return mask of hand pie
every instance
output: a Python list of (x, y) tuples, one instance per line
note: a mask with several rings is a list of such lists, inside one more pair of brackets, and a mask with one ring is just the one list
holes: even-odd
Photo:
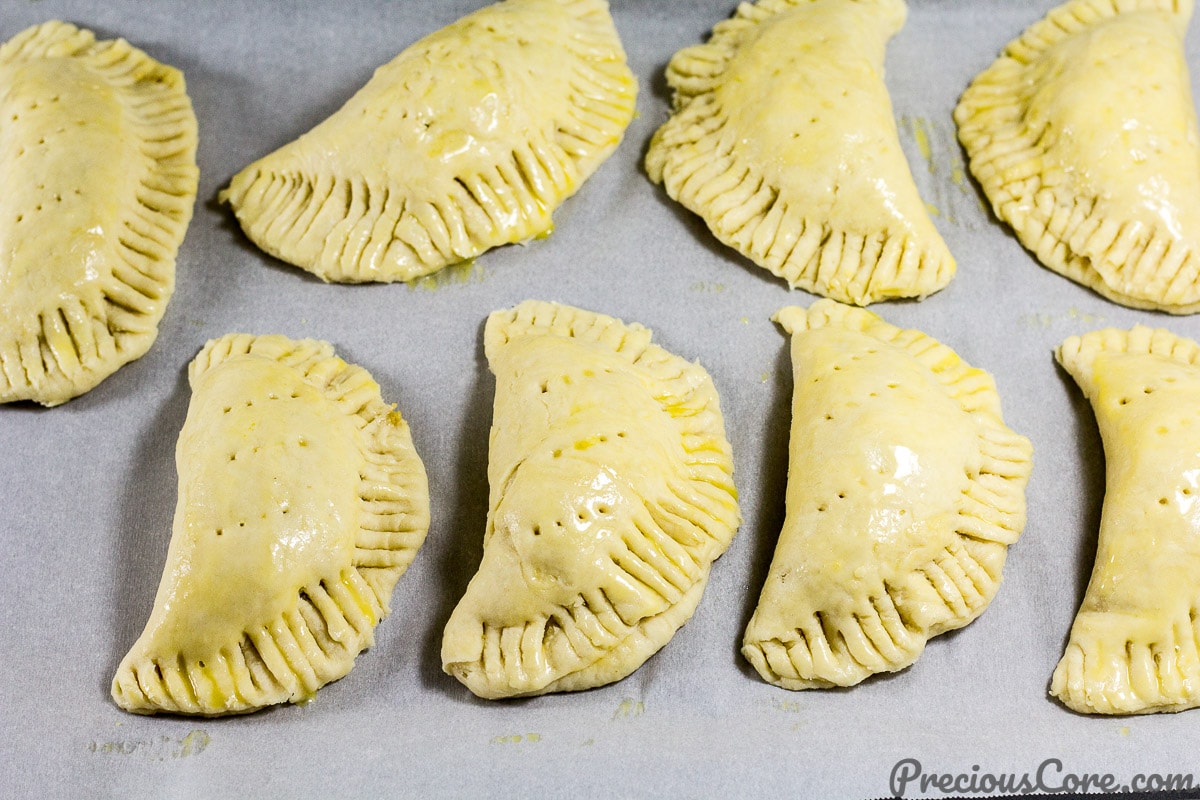
[(231, 205), (247, 236), (264, 251), (329, 281), (352, 282), (410, 280), (473, 257), (494, 246), (527, 240), (552, 230), (551, 214), (614, 151), (633, 115), (636, 85), (604, 0), (509, 0), (479, 10), (419, 41), (383, 67), (339, 111), (305, 135), (239, 172), (220, 197)]
[(1138, 326), (1129, 331), (1103, 330), (1067, 339), (1056, 352), (1059, 362), (1071, 374), (1093, 406), (1105, 450), (1106, 488), (1094, 569), (1063, 656), (1054, 673), (1050, 691), (1068, 707), (1082, 713), (1120, 714), (1179, 711), (1200, 705), (1200, 435), (1200, 345), (1171, 333)]
[(653, 136), (645, 162), (650, 178), (663, 184), (669, 196), (703, 218), (718, 239), (787, 282), (790, 286), (859, 305), (896, 297), (923, 297), (944, 287), (955, 273), (955, 261), (928, 217), (902, 152), (890, 101), (882, 76), (886, 40), (902, 26), (907, 11), (903, 0), (761, 0), (756, 4), (742, 3), (733, 18), (716, 25), (708, 43), (682, 50), (670, 60), (666, 79), (674, 91), (675, 114)]
[(875, 673), (897, 671), (915, 662), (932, 636), (968, 624), (986, 608), (998, 587), (1008, 545), (1017, 540), (1025, 521), (1024, 489), (1031, 469), (1031, 443), (1004, 426), (993, 380), (988, 374), (965, 364), (952, 350), (920, 332), (895, 328), (869, 312), (821, 300), (808, 309), (785, 307), (775, 317), (792, 336), (794, 388), (786, 517), (761, 598), (746, 631), (742, 652), (766, 681), (792, 690), (854, 685)]
[(971, 167), (999, 218), (1011, 225), (1021, 243), (1049, 268), (1123, 305), (1182, 314), (1200, 312), (1200, 253), (1200, 143), (1182, 42), (1192, 8), (1192, 0), (1074, 0), (1052, 11), (1008, 46), (1001, 57), (975, 79), (960, 100), (954, 114)]
[(196, 165), (197, 125), (180, 71), (155, 61), (123, 40), (97, 42), (92, 33), (55, 20), (21, 31), (0, 48), (0, 172), (4, 177), (4, 192), (0, 196), (0, 402), (31, 400), (52, 407), (88, 391), (123, 365), (142, 356), (156, 339), (158, 325), (174, 287), (175, 257), (191, 217), (198, 177)]
[(430, 520), (426, 476), (401, 414), (382, 402), (378, 386), (362, 368), (344, 363), (325, 342), (233, 334), (209, 342), (188, 369), (193, 395), (177, 447), (179, 498), (163, 576), (147, 627), (119, 666), (111, 688), (116, 703), (128, 711), (216, 715), (246, 712), (285, 701), (300, 702), (350, 670), (357, 654), (372, 644), (374, 626), (387, 612), (392, 589), (423, 541)]
[(485, 350), (497, 384), (488, 469), (490, 496), (482, 563), (445, 627), (442, 651), (443, 668), (481, 697), (493, 698), (585, 689), (624, 678), (664, 645), (691, 616), (704, 590), (711, 563), (727, 548), (740, 521), (730, 451), (716, 393), (707, 372), (651, 343), (648, 329), (587, 311), (545, 302), (529, 301), (489, 316), (484, 335)]

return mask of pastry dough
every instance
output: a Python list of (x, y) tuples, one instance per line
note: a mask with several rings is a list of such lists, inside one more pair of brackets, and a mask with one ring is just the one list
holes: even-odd
[(120, 367), (144, 354), (157, 336), (157, 326), (174, 288), (175, 256), (191, 217), (198, 177), (195, 161), (197, 126), (181, 72), (153, 60), (123, 40), (96, 42), (93, 33), (56, 20), (22, 31), (0, 48), (0, 168), (5, 188), (0, 197), (0, 402), (31, 400), (53, 407), (89, 390)]
[(1200, 312), (1200, 253), (1200, 141), (1182, 46), (1185, 29), (1192, 11), (1192, 0), (1076, 0), (1054, 10), (1007, 47), (1003, 55), (971, 83), (954, 113), (973, 171), (999, 218), (1011, 225), (1020, 241), (1047, 267), (1121, 304), (1182, 314)]
[(165, 569), (147, 627), (122, 662), (112, 683), (112, 696), (126, 711), (215, 715), (246, 712), (283, 701), (300, 702), (350, 670), (357, 654), (372, 644), (374, 626), (387, 612), (392, 589), (423, 541), (430, 520), (426, 475), (402, 416), (381, 400), (378, 386), (362, 368), (344, 363), (325, 342), (233, 334), (209, 342), (189, 367), (193, 396), (177, 447), (179, 497)]
[(604, 0), (507, 0), (469, 15), (417, 42), (384, 67), (339, 111), (304, 136), (242, 170), (223, 193), (249, 238), (266, 252), (330, 281), (352, 282), (410, 280), (473, 257), (494, 246), (531, 239), (552, 230), (551, 214), (614, 151), (633, 115), (636, 86)]
[(791, 335), (795, 384), (785, 522), (759, 603), (745, 633), (742, 652), (766, 681), (793, 690), (856, 684), (875, 673), (900, 670), (916, 661), (930, 637), (970, 623), (985, 609), (998, 587), (1008, 546), (1017, 540), (1025, 521), (1024, 489), (1031, 469), (1031, 443), (1004, 426), (994, 382), (988, 374), (965, 364), (952, 350), (920, 332), (895, 328), (870, 313), (825, 300), (804, 309), (789, 306), (775, 317)]
[(489, 316), (485, 331), (485, 350), (497, 382), (488, 471), (490, 494), (482, 564), (446, 625), (442, 649), (443, 668), (481, 697), (493, 698), (589, 688), (624, 678), (666, 643), (697, 607), (712, 562), (727, 548), (740, 521), (730, 451), (716, 393), (707, 372), (651, 343), (648, 329), (568, 306), (529, 301)]
[(1105, 449), (1106, 487), (1094, 569), (1063, 656), (1054, 673), (1050, 692), (1075, 711), (1112, 714), (1178, 711), (1200, 705), (1200, 441), (1200, 345), (1166, 331), (1138, 326), (1129, 331), (1106, 329), (1066, 340), (1056, 353), (1060, 363), (1071, 374), (1093, 406)]
[(765, 0), (739, 6), (736, 16), (715, 26), (709, 43), (677, 52), (667, 68), (667, 81), (675, 91), (675, 114), (653, 137), (645, 162), (651, 180), (662, 183), (671, 197), (702, 217), (717, 238), (795, 287), (859, 305), (893, 297), (923, 297), (945, 286), (955, 273), (955, 262), (929, 218), (902, 152), (882, 72), (886, 40), (902, 26), (907, 11), (903, 0)]

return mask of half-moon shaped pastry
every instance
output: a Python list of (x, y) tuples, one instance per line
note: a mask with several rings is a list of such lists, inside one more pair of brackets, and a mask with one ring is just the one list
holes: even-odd
[(1106, 486), (1094, 568), (1062, 659), (1054, 672), (1050, 692), (1068, 707), (1082, 713), (1123, 714), (1179, 711), (1200, 705), (1200, 345), (1169, 332), (1138, 326), (1129, 331), (1106, 329), (1067, 339), (1056, 354), (1093, 406), (1105, 452)]
[(340, 360), (326, 342), (232, 333), (207, 344), (188, 369), (193, 395), (176, 450), (179, 496), (165, 568), (149, 621), (116, 673), (111, 696), (128, 711), (219, 715), (252, 711), (271, 704), (305, 701), (321, 687), (348, 674), (358, 653), (373, 644), (373, 628), (387, 612), (392, 589), (425, 538), (430, 518), (426, 475), (401, 414), (382, 401), (378, 386), (365, 370)]
[(1200, 311), (1200, 141), (1183, 48), (1183, 35), (1192, 11), (1192, 0), (1075, 0), (1055, 9), (1008, 46), (1000, 58), (973, 81), (954, 110), (971, 169), (1000, 219), (1011, 225), (1019, 240), (1047, 267), (1126, 306), (1187, 314)]
[(673, 116), (653, 136), (645, 162), (650, 178), (663, 184), (669, 196), (703, 218), (715, 237), (795, 287), (857, 305), (898, 297), (923, 297), (945, 286), (955, 273), (955, 262), (929, 218), (903, 154), (882, 73), (886, 42), (902, 25), (907, 12), (903, 0), (764, 0), (740, 5), (734, 17), (716, 26), (708, 43), (679, 51), (670, 61), (666, 80), (675, 91)]
[(766, 681), (791, 690), (853, 685), (876, 673), (897, 671), (915, 662), (932, 636), (967, 624), (983, 612), (998, 588), (1008, 545), (1016, 541), (1026, 521), (1024, 491), (1031, 467), (1031, 443), (1005, 426), (992, 377), (966, 364), (952, 350), (919, 331), (896, 329), (869, 312), (825, 300), (807, 309), (785, 307), (775, 317), (792, 336), (794, 387), (785, 521), (760, 599), (746, 630), (742, 652)]
[(21, 31), (0, 48), (0, 172), (5, 178), (0, 198), (0, 403), (28, 399), (52, 407), (88, 391), (123, 365), (142, 356), (156, 339), (158, 325), (173, 290), (176, 254), (190, 220), (198, 179), (196, 164), (197, 126), (181, 72), (155, 61), (123, 40), (97, 42), (92, 33), (55, 20)]
[(730, 450), (716, 392), (706, 371), (652, 344), (650, 330), (602, 315), (552, 303), (529, 301), (489, 316), (484, 335), (485, 350), (497, 383), (488, 470), (490, 494), (482, 563), (445, 627), (442, 649), (443, 668), (481, 697), (493, 698), (585, 689), (622, 679), (662, 647), (691, 616), (701, 596), (712, 561), (726, 550), (740, 521)]
[(248, 238), (268, 253), (330, 281), (350, 282), (411, 280), (473, 257), (494, 246), (527, 240), (552, 230), (551, 214), (614, 151), (633, 115), (636, 85), (604, 0), (508, 0), (477, 11), (415, 43), (382, 68), (339, 111), (305, 135), (242, 170), (220, 196), (231, 205)]

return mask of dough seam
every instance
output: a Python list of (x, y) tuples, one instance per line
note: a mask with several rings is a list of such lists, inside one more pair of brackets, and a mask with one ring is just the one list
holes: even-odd
[[(984, 611), (998, 588), (1005, 551), (1003, 544), (986, 543), (991, 558), (999, 563), (990, 569), (961, 544), (944, 549), (937, 557), (913, 571), (921, 580), (901, 588), (891, 581), (882, 580), (866, 599), (871, 613), (856, 611), (835, 621), (819, 611), (813, 613), (810, 626), (794, 628), (792, 639), (775, 636), (743, 644), (742, 653), (767, 681), (790, 689), (825, 688), (846, 684), (821, 678), (820, 674), (855, 675), (858, 682), (874, 673), (897, 671), (913, 663), (922, 653), (927, 639), (970, 623)], [(779, 650), (786, 654), (786, 661), (779, 661)], [(916, 596), (906, 602), (906, 596)]]

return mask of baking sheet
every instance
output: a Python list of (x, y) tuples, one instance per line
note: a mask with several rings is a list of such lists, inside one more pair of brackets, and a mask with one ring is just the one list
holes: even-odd
[[(1035, 443), (1027, 529), (1010, 553), (1004, 583), (990, 609), (972, 626), (934, 640), (915, 667), (844, 691), (789, 693), (760, 681), (737, 652), (782, 522), (791, 383), (784, 336), (768, 319), (780, 306), (812, 302), (721, 245), (645, 177), (640, 165), (647, 141), (670, 107), (662, 69), (676, 48), (696, 43), (735, 7), (732, 0), (615, 0), (612, 11), (640, 85), (637, 116), (617, 153), (556, 214), (554, 235), (528, 245), (502, 248), (413, 285), (335, 286), (276, 262), (252, 248), (214, 196), (240, 167), (309, 129), (341, 105), (382, 64), (419, 37), (484, 4), (479, 0), (238, 3), (9, 0), (0, 11), (0, 39), (52, 17), (126, 39), (185, 73), (200, 125), (200, 185), (195, 216), (178, 257), (178, 286), (153, 350), (82, 397), (52, 411), (21, 404), (0, 408), (0, 617), (6, 638), (0, 657), (0, 797), (356, 796), (723, 797), (752, 795), (844, 798), (886, 796), (895, 764), (915, 758), (927, 773), (1032, 774), (1053, 757), (1064, 773), (1199, 773), (1200, 713), (1117, 719), (1076, 716), (1047, 697), (1047, 686), (1089, 574), (1103, 491), (1103, 455), (1090, 410), (1050, 354), (1063, 337), (1104, 326), (1158, 325), (1200, 339), (1200, 321), (1121, 308), (1045, 270), (989, 215), (965, 170), (949, 114), (961, 90), (1009, 41), (1054, 4), (1051, 0), (911, 0), (908, 24), (889, 46), (887, 79), (913, 175), (960, 267), (950, 287), (926, 300), (874, 306), (889, 323), (926, 330), (996, 377), (1008, 424)], [(745, 520), (692, 620), (634, 676), (594, 691), (511, 702), (481, 702), (439, 669), (440, 630), (478, 563), (486, 504), (486, 451), (494, 384), (481, 353), (482, 323), (489, 311), (533, 297), (574, 304), (650, 326), (660, 344), (707, 367), (721, 393)], [(371, 372), (408, 419), (431, 480), (432, 524), (427, 541), (393, 595), (392, 612), (350, 675), (302, 705), (231, 719), (142, 718), (123, 713), (108, 699), (111, 674), (147, 619), (165, 556), (175, 499), (174, 444), (189, 402), (185, 366), (207, 339), (234, 331), (322, 338)], [(1192, 72), (1200, 63), (1193, 33)]]

